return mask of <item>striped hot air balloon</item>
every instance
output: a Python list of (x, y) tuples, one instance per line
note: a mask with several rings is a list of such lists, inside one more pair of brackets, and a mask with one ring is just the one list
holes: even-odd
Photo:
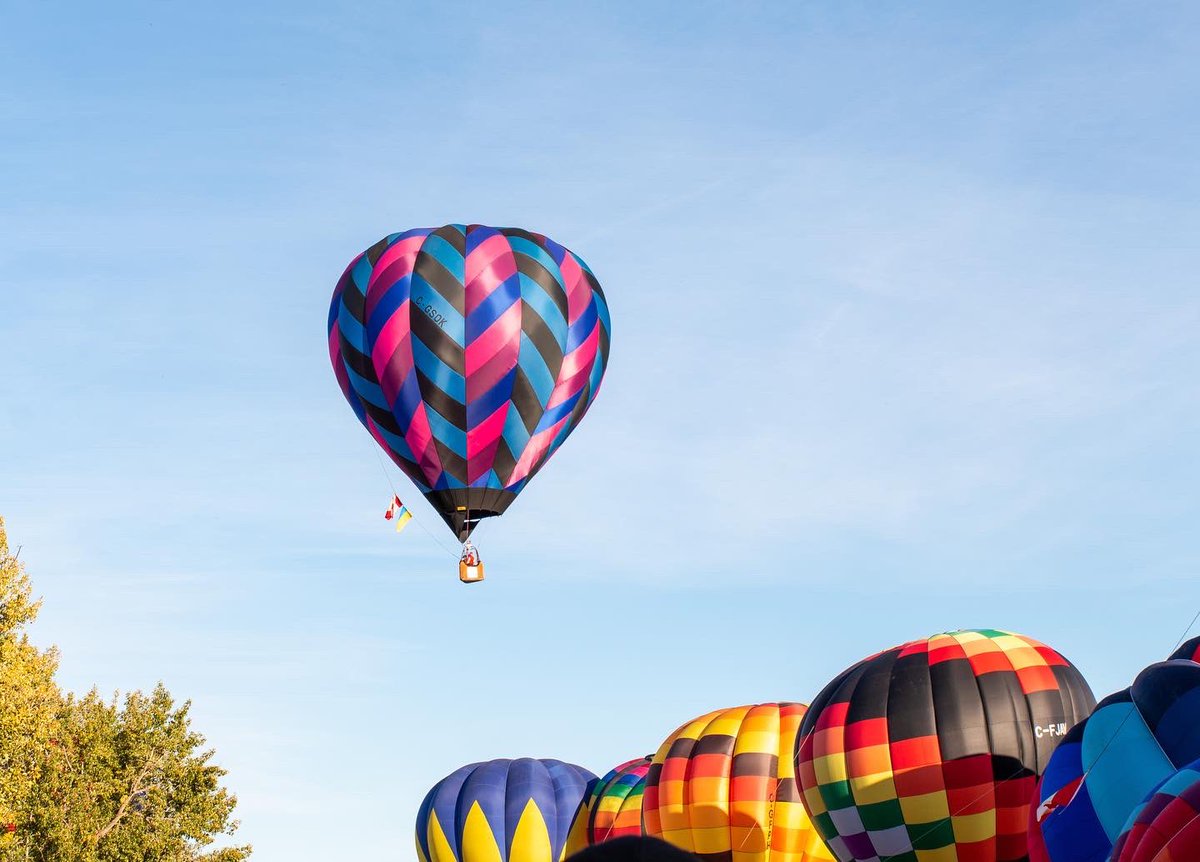
[(642, 808), (647, 775), (650, 769), (651, 757), (635, 758), (621, 764), (610, 771), (596, 784), (587, 804), (588, 815), (587, 819), (586, 844), (592, 845), (620, 837), (642, 835)]
[(1133, 812), (1154, 788), (1180, 768), (1200, 758), (1200, 663), (1178, 659), (1154, 664), (1139, 673), (1131, 687), (1104, 698), (1087, 719), (1076, 726), (1053, 754), (1038, 787), (1036, 807), (1030, 818), (1031, 859), (1035, 862), (1105, 862)]
[(806, 808), (840, 862), (1015, 862), (1026, 858), (1026, 815), (1036, 782), (1056, 745), (1095, 702), (1082, 675), (1056, 651), (1032, 639), (996, 630), (973, 630), (938, 635), (904, 644), (863, 660), (840, 674), (817, 696), (804, 720), (796, 751), (798, 775)]
[(345, 398), (374, 439), (426, 497), (462, 542), (482, 518), (501, 515), (581, 421), (599, 390), (609, 352), (610, 320), (603, 292), (589, 268), (578, 256), (545, 236), (521, 229), (454, 224), (390, 234), (353, 260), (335, 287), (328, 319), (328, 347), (334, 371)]
[(1145, 801), (1136, 808), (1116, 842), (1110, 857), (1111, 862), (1197, 862), (1200, 858), (1200, 759), (1177, 771), (1155, 788)]
[(562, 862), (568, 844), (580, 841), (574, 834), (585, 829), (584, 804), (596, 777), (586, 769), (556, 760), (523, 758), (515, 760), (502, 759), (464, 766), (434, 785), (419, 808), (416, 824), (416, 845), (419, 862)]
[(712, 862), (809, 862), (833, 859), (801, 806), (792, 760), (797, 732), (807, 707), (798, 703), (769, 703), (714, 711), (685, 724), (665, 740), (653, 758), (647, 776), (643, 804), (643, 824), (646, 835), (656, 836)]

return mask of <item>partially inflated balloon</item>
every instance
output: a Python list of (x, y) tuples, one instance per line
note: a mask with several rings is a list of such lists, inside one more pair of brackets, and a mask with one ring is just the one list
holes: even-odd
[(843, 862), (886, 859), (896, 862), (996, 862), (1026, 858), (1026, 814), (1037, 777), (1068, 728), (1088, 713), (1095, 701), (1082, 675), (1060, 654), (1035, 640), (998, 630), (973, 630), (943, 634), (901, 645), (859, 662), (835, 678), (816, 698), (804, 720), (797, 746), (797, 770), (806, 808), (835, 855)]
[(1110, 858), (1112, 862), (1197, 862), (1200, 858), (1200, 761), (1196, 761), (1174, 773), (1156, 788), (1144, 802), (1136, 809), (1116, 842)]
[(585, 263), (575, 254), (542, 235), (519, 229), (456, 224), (390, 234), (353, 260), (335, 287), (328, 320), (329, 351), (336, 378), (355, 413), (377, 442), (416, 485), (459, 538), (465, 540), (480, 519), (501, 514), (578, 425), (598, 392), (608, 358), (610, 323), (603, 291)]
[(464, 766), (436, 784), (423, 800), (416, 820), (416, 843), (419, 862), (561, 862), (572, 832), (583, 829), (584, 802), (596, 777), (584, 768), (558, 761), (523, 758), (515, 760), (496, 760)]
[(807, 707), (797, 703), (771, 703), (714, 711), (682, 726), (664, 741), (655, 755), (647, 775), (643, 806), (643, 822), (646, 835), (657, 836), (704, 859), (731, 862), (814, 862), (832, 859), (801, 806), (792, 759), (796, 734)]
[(1200, 635), (1181, 644), (1170, 657), (1171, 660), (1179, 659), (1192, 661), (1200, 663)]
[(650, 768), (651, 758), (643, 757), (622, 763), (609, 772), (596, 784), (587, 804), (588, 815), (586, 840), (589, 845), (625, 836), (642, 834), (642, 808), (647, 775)]
[(1037, 805), (1030, 818), (1031, 858), (1037, 862), (1104, 862), (1130, 816), (1149, 792), (1180, 767), (1200, 758), (1200, 664), (1182, 659), (1153, 664), (1138, 676), (1131, 687), (1105, 698), (1085, 721), (1073, 728), (1051, 759), (1038, 788)]

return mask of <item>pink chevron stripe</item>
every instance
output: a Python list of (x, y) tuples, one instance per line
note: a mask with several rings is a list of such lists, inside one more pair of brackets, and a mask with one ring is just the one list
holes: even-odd
[(483, 367), (467, 378), (468, 401), (485, 397), (496, 385), (501, 385), (504, 379), (517, 365), (519, 360), (518, 351), (505, 349), (499, 352)]
[[(512, 353), (514, 362), (520, 346), (521, 320), (522, 305), (519, 300), (513, 302), (487, 329), (467, 345), (465, 353), (465, 367), (469, 389), (468, 398), (473, 397), (470, 389), (471, 377), (506, 348)], [(490, 384), (474, 391), (480, 394), (490, 389)]]
[(428, 485), (434, 485), (443, 470), (434, 440), (433, 434), (429, 423), (425, 405), (422, 401), (418, 406), (411, 419), (405, 432), (405, 438), (420, 467)]
[(365, 318), (369, 320), (382, 296), (386, 295), (387, 289), (412, 272), (420, 249), (427, 236), (415, 236), (398, 242), (386, 249), (374, 266), (368, 281), (365, 297)]
[(487, 238), (467, 255), (465, 261), (465, 311), (469, 315), (502, 283), (517, 273), (515, 258), (506, 237), (498, 233)]
[(583, 273), (582, 269), (575, 257), (568, 251), (560, 265), (560, 271), (563, 277), (563, 284), (567, 295), (568, 305), (568, 325), (572, 325), (584, 312), (592, 299), (591, 287)]
[(412, 304), (406, 299), (383, 326), (372, 347), (371, 360), (389, 405), (394, 404), (399, 391), (412, 368), (414, 363), (411, 345), (410, 313)]
[(513, 485), (527, 477), (531, 470), (535, 468), (545, 454), (557, 434), (570, 416), (562, 418), (552, 426), (534, 435), (528, 442), (521, 456), (508, 480), (504, 483), (506, 487)]
[(599, 321), (583, 343), (564, 358), (555, 386), (547, 403), (547, 409), (554, 408), (581, 391), (586, 382), (590, 377), (599, 347)]
[(468, 432), (467, 437), (468, 463), (468, 483), (473, 482), (485, 475), (492, 466), (496, 449), (503, 432), (506, 417), (512, 402), (505, 402), (490, 416)]
[(350, 386), (348, 374), (345, 368), (340, 348), (340, 330), (335, 320), (334, 326), (330, 330), (328, 340), (329, 356), (335, 372), (335, 376), (345, 396), (349, 399), (350, 395)]

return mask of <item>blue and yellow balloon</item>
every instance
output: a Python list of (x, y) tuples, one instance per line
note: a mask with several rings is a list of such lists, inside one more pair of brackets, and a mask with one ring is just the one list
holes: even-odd
[(466, 765), (438, 782), (426, 796), (419, 809), (416, 824), (416, 843), (419, 862), (562, 862), (568, 843), (576, 847), (581, 838), (572, 835), (587, 827), (584, 803), (596, 776), (584, 768), (556, 760), (523, 758), (514, 760), (504, 759)]

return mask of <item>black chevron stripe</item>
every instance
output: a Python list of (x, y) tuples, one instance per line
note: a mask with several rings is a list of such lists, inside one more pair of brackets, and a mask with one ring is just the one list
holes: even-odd
[(537, 284), (552, 300), (558, 308), (564, 320), (569, 320), (567, 295), (559, 278), (548, 270), (537, 260), (521, 252), (515, 252), (514, 257), (519, 272), (525, 275)]
[(558, 341), (544, 320), (531, 305), (522, 300), (521, 319), (522, 331), (529, 338), (548, 367), (552, 376), (557, 379), (564, 357), (562, 346)]
[(446, 269), (439, 260), (429, 253), (423, 250), (418, 253), (413, 273), (426, 282), (457, 310), (460, 315), (465, 314), (465, 288), (460, 278)]
[(544, 408), (523, 370), (518, 367), (514, 378), (511, 400), (518, 413), (527, 432), (532, 435), (544, 412)]
[(417, 368), (417, 376), (419, 388), (424, 402), (457, 428), (465, 432), (466, 428), (467, 414), (466, 406), (455, 399), (439, 387)]

